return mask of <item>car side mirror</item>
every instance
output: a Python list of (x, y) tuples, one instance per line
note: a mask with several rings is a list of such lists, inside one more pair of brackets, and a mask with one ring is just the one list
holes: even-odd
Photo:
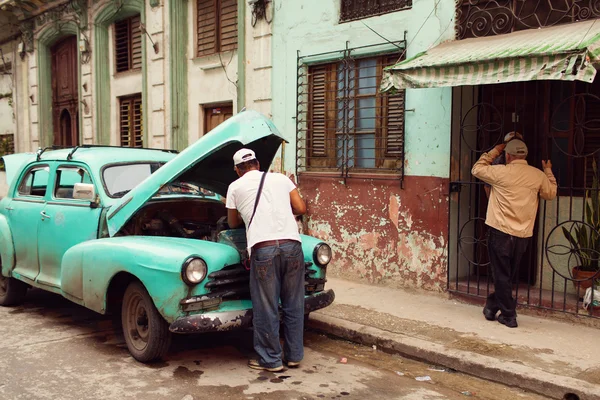
[(84, 200), (94, 201), (96, 195), (95, 188), (93, 184), (83, 183), (75, 183), (73, 191), (73, 199)]

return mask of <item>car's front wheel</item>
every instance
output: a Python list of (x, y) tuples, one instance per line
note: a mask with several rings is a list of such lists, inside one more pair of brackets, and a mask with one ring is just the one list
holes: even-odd
[(24, 283), (14, 278), (9, 277), (5, 277), (0, 274), (0, 306), (11, 306), (18, 305), (22, 303), (25, 297), (28, 288), (27, 284)]
[(142, 284), (138, 282), (132, 282), (127, 288), (124, 295), (122, 306), (122, 324), (125, 340), (128, 348), (133, 357), (137, 360), (144, 363), (153, 361), (159, 359), (165, 355), (168, 351), (171, 339), (171, 334), (168, 328), (168, 324), (159, 313), (148, 293)]

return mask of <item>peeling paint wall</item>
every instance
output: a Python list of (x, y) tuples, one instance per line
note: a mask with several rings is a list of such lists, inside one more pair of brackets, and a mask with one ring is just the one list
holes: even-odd
[(332, 246), (335, 259), (329, 267), (329, 274), (350, 279), (361, 279), (371, 283), (397, 287), (415, 287), (439, 291), (444, 290), (446, 286), (448, 227), (448, 180), (443, 178), (423, 177), (407, 177), (402, 190), (398, 181), (368, 180), (350, 180), (345, 184), (336, 179), (313, 178), (302, 175), (300, 182), (302, 195), (307, 202), (309, 217), (304, 227), (306, 233), (322, 239)]

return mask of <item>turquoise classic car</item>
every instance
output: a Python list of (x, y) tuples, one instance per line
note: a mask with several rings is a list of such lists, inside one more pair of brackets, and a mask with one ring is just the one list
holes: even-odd
[[(270, 120), (253, 111), (244, 111), (226, 121), (179, 154), (163, 150), (122, 148), (105, 146), (80, 146), (72, 148), (39, 150), (36, 154), (17, 154), (4, 157), (9, 194), (0, 201), (0, 306), (19, 305), (30, 287), (40, 288), (57, 294), (99, 313), (120, 313), (125, 341), (132, 356), (143, 363), (155, 360), (167, 354), (172, 334), (225, 331), (252, 326), (252, 306), (249, 293), (249, 271), (244, 267), (245, 229), (230, 230), (226, 224), (226, 210), (220, 195), (225, 195), (229, 184), (237, 178), (232, 166), (232, 154), (242, 147), (253, 148), (263, 168), (269, 166), (284, 140)], [(319, 239), (303, 235), (302, 241), (305, 257), (305, 313), (328, 306), (334, 299), (333, 290), (325, 290), (326, 267), (331, 258), (331, 248)]]

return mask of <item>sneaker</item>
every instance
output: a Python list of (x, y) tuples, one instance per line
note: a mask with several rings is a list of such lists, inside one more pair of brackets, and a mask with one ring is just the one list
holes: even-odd
[(495, 311), (491, 309), (486, 306), (486, 307), (483, 308), (483, 313), (487, 321), (493, 321), (496, 319), (496, 315), (498, 311), (497, 308)]
[(252, 359), (251, 358), (248, 362), (248, 367), (254, 369), (258, 370), (262, 370), (270, 372), (280, 372), (284, 370), (284, 369), (283, 365), (276, 367), (267, 367), (260, 364), (258, 360)]
[(288, 361), (284, 360), (284, 363), (288, 366), (286, 367), (293, 368), (298, 368), (300, 365), (300, 361), (294, 362), (296, 361)]
[(498, 316), (498, 322), (510, 328), (517, 328), (518, 326), (516, 318), (508, 318), (504, 316), (502, 314)]

